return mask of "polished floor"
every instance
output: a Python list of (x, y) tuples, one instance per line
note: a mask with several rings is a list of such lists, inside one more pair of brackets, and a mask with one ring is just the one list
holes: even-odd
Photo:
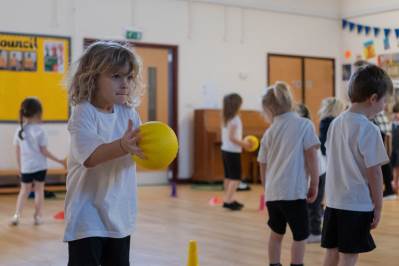
[[(223, 195), (220, 191), (193, 190), (189, 185), (178, 186), (178, 198), (170, 198), (170, 188), (166, 186), (160, 187), (139, 187), (139, 212), (136, 231), (132, 236), (131, 265), (140, 266), (186, 266), (188, 241), (192, 239), (196, 240), (198, 244), (199, 262), (200, 266), (256, 266), (267, 265), (267, 238), (269, 230), (266, 226), (267, 213), (258, 211), (261, 187), (255, 186), (250, 192), (238, 192), (238, 199), (247, 205), (241, 212), (231, 212), (224, 210), (219, 206), (209, 206), (210, 197)], [(14, 209), (16, 195), (0, 195), (0, 266), (66, 265), (67, 259), (67, 245), (61, 241), (64, 227), (63, 221), (54, 220), (53, 215), (63, 209), (63, 195), (59, 194), (57, 199), (46, 200), (45, 209), (45, 223), (40, 226), (34, 226), (32, 216), (33, 212), (32, 207), (33, 202), (29, 201), (24, 212), (22, 222), (18, 227), (12, 227), (8, 224)], [(383, 216), (380, 226), (373, 233), (378, 246), (375, 251), (361, 256), (358, 265), (369, 266), (374, 265), (395, 266), (399, 265), (399, 200), (384, 202)], [(324, 250), (316, 244), (307, 245), (305, 265), (321, 265), (323, 258)], [(283, 265), (289, 265), (290, 241), (291, 237), (288, 233), (283, 245)]]

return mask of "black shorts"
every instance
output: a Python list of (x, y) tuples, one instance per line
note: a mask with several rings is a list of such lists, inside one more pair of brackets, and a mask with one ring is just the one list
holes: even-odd
[(326, 207), (324, 215), (321, 246), (325, 248), (337, 248), (340, 253), (360, 253), (372, 251), (376, 247), (373, 239), (370, 233), (370, 227), (373, 220), (374, 214), (373, 212), (363, 212), (343, 210)]
[(96, 266), (100, 265), (105, 266), (129, 266), (130, 236), (123, 238), (90, 237), (68, 242), (68, 254), (69, 252), (68, 266)]
[(21, 173), (21, 182), (26, 183), (31, 183), (34, 181), (40, 182), (44, 182), (45, 180), (47, 170), (44, 170), (40, 171), (32, 173)]
[(226, 179), (237, 180), (241, 180), (241, 153), (230, 152), (224, 151), (222, 149), (222, 156), (224, 168), (225, 177)]
[(306, 200), (300, 199), (301, 200), (274, 201), (270, 201), (266, 202), (267, 207), (269, 216), (268, 224), (272, 231), (276, 233), (281, 235), (285, 234), (286, 230), (287, 222), (291, 230), (295, 241), (301, 241), (307, 239), (309, 235), (309, 230), (308, 213)]

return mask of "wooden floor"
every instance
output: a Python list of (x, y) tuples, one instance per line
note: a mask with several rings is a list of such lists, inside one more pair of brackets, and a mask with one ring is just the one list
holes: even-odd
[[(225, 210), (218, 206), (214, 207), (207, 204), (211, 196), (221, 196), (221, 191), (206, 191), (192, 190), (190, 186), (178, 186), (178, 198), (169, 198), (169, 187), (139, 187), (139, 211), (137, 229), (132, 239), (131, 265), (140, 266), (186, 266), (187, 252), (187, 246), (190, 239), (197, 240), (200, 266), (256, 266), (267, 265), (267, 257), (266, 253), (268, 229), (266, 225), (266, 213), (258, 211), (260, 187), (255, 187), (249, 192), (238, 192), (238, 198), (247, 205), (242, 211), (233, 213)], [(25, 265), (66, 265), (67, 259), (67, 245), (61, 241), (64, 227), (63, 222), (54, 220), (52, 216), (63, 208), (63, 194), (56, 199), (46, 201), (45, 210), (45, 224), (38, 226), (33, 226), (32, 215), (32, 200), (26, 207), (21, 225), (17, 227), (11, 227), (7, 224), (14, 210), (16, 195), (2, 195), (0, 199), (0, 265), (4, 266)], [(376, 251), (361, 256), (358, 265), (373, 265), (395, 266), (399, 265), (399, 200), (384, 202), (383, 219), (378, 229), (373, 233), (378, 246)], [(307, 245), (305, 260), (305, 265), (321, 265), (324, 252), (317, 244)], [(290, 234), (287, 234), (283, 249), (283, 265), (289, 265)]]

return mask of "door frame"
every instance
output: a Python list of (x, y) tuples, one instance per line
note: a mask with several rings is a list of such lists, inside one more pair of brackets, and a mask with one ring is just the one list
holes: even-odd
[[(172, 90), (173, 96), (172, 98), (173, 104), (172, 108), (173, 112), (172, 119), (172, 123), (171, 127), (175, 132), (179, 140), (178, 121), (178, 45), (160, 44), (153, 43), (137, 42), (126, 40), (111, 40), (117, 42), (123, 42), (131, 44), (133, 47), (150, 48), (155, 48), (167, 49), (171, 51), (173, 57), (172, 64)], [(180, 153), (179, 150), (176, 158), (169, 168), (172, 170), (172, 181), (178, 181), (178, 161)], [(96, 41), (103, 40), (105, 39), (89, 38), (83, 38), (83, 43), (84, 47)]]
[(305, 59), (311, 59), (328, 60), (332, 62), (333, 64), (333, 79), (332, 94), (334, 98), (336, 95), (336, 71), (335, 58), (324, 57), (320, 57), (301, 55), (284, 54), (272, 53), (267, 53), (266, 58), (267, 56), (267, 84), (265, 85), (269, 86), (270, 82), (270, 57), (274, 56), (283, 57), (293, 58), (297, 58), (301, 59), (302, 71), (302, 81), (302, 102), (304, 103), (306, 102), (305, 87), (305, 71), (306, 73), (305, 64)]

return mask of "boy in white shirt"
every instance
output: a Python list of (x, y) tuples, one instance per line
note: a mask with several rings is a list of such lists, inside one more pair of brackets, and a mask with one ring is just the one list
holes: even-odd
[(378, 113), (384, 109), (387, 94), (393, 89), (392, 81), (384, 71), (375, 65), (367, 65), (358, 69), (350, 79), (348, 93), (352, 104), (348, 111), (343, 113), (333, 121), (328, 131), (326, 144), (327, 156), (326, 195), (326, 209), (324, 218), (321, 247), (327, 248), (324, 265), (355, 265), (359, 253), (372, 251), (376, 247), (369, 230), (376, 228), (380, 220), (382, 205), (382, 194), (383, 190), (381, 166), (389, 161), (379, 130), (370, 120)]

